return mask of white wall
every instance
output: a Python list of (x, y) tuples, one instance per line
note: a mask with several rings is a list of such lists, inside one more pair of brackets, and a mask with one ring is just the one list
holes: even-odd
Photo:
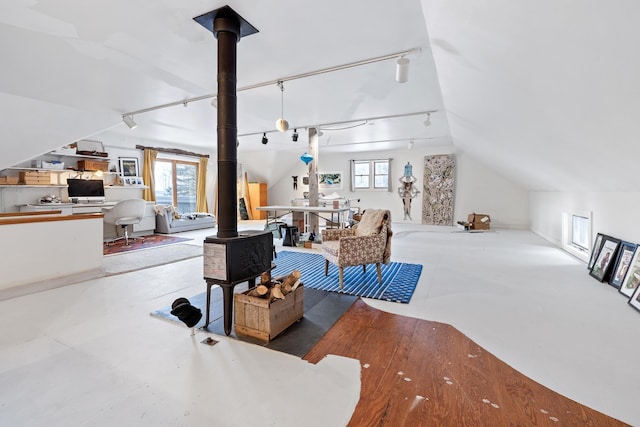
[[(402, 201), (397, 192), (399, 184), (398, 180), (403, 174), (404, 165), (409, 161), (413, 166), (413, 174), (418, 180), (416, 184), (421, 191), (412, 204), (412, 221), (405, 222), (421, 223), (421, 212), (424, 156), (429, 155), (454, 153), (456, 157), (456, 193), (454, 209), (454, 220), (465, 220), (468, 214), (474, 212), (489, 214), (492, 219), (492, 226), (499, 228), (512, 228), (529, 229), (529, 219), (528, 195), (525, 190), (507, 180), (473, 158), (461, 152), (456, 152), (455, 146), (443, 146), (419, 148), (415, 147), (411, 150), (381, 151), (346, 154), (320, 155), (317, 166), (320, 172), (341, 171), (347, 179), (342, 190), (335, 192), (350, 199), (360, 199), (359, 203), (351, 203), (364, 209), (371, 207), (387, 207), (391, 209), (393, 221), (403, 221), (403, 210)], [(302, 193), (308, 189), (302, 183), (302, 177), (307, 175), (308, 168), (298, 157), (284, 153), (274, 165), (279, 174), (273, 182), (268, 182), (269, 204), (289, 204), (292, 199), (302, 197)], [(392, 158), (392, 169), (393, 191), (365, 191), (349, 192), (349, 159), (377, 159), (379, 158)], [(261, 181), (260, 169), (264, 169), (264, 164), (259, 157), (245, 157), (242, 161), (243, 166), (248, 172), (250, 179)], [(298, 190), (294, 191), (291, 176), (298, 176)]]
[(635, 223), (635, 213), (640, 210), (640, 192), (530, 192), (530, 203), (531, 230), (542, 237), (560, 246), (562, 235), (562, 213), (567, 212), (585, 211), (593, 214), (592, 235), (599, 232), (625, 240), (640, 243), (640, 228)]

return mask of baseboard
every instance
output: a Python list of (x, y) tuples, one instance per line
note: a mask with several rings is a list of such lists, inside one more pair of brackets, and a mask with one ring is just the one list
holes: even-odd
[(65, 276), (36, 282), (19, 285), (0, 290), (0, 301), (6, 300), (31, 294), (70, 285), (88, 280), (99, 278), (105, 276), (105, 271), (103, 267), (93, 269), (83, 272)]

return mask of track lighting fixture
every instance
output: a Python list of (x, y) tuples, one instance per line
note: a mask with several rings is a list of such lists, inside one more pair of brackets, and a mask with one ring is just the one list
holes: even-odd
[(399, 83), (404, 83), (408, 81), (409, 67), (410, 60), (402, 56), (397, 60), (396, 77), (396, 81)]
[(215, 97), (212, 97), (211, 103), (210, 103), (212, 107), (217, 108), (218, 106), (218, 100), (217, 96), (213, 96)]
[(138, 125), (137, 124), (134, 120), (132, 115), (124, 115), (122, 118), (123, 122), (131, 129), (135, 129)]
[(427, 113), (427, 117), (425, 121), (424, 120), (424, 125), (427, 127), (431, 125), (430, 113)]
[(297, 142), (298, 140), (299, 134), (298, 136), (297, 129), (294, 129), (294, 131), (292, 135), (292, 140), (293, 142)]
[(266, 145), (268, 142), (268, 138), (266, 137), (266, 133), (263, 133), (262, 140), (261, 139), (262, 144)]
[(288, 122), (284, 119), (283, 108), (283, 100), (284, 86), (282, 81), (278, 81), (277, 84), (279, 87), (281, 91), (281, 113), (280, 117), (276, 122), (276, 126), (277, 130), (281, 132), (285, 132), (288, 130), (289, 126)]
[(414, 145), (414, 141), (412, 140), (410, 140), (408, 144), (408, 150), (411, 150), (412, 149)]

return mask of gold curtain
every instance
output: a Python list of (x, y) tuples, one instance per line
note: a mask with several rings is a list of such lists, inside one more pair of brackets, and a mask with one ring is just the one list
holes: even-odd
[(143, 167), (143, 180), (148, 188), (144, 189), (143, 194), (143, 198), (148, 201), (156, 201), (155, 194), (154, 176), (155, 166), (156, 159), (158, 155), (158, 151), (146, 148), (143, 151), (144, 156)]
[(208, 205), (206, 195), (206, 180), (207, 170), (208, 158), (202, 156), (199, 161), (198, 175), (197, 184), (196, 211), (199, 212), (208, 212)]

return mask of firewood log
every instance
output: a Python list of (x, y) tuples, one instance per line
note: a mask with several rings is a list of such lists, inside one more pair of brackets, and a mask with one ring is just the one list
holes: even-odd
[(285, 296), (282, 291), (281, 286), (280, 284), (275, 284), (271, 289), (271, 295), (272, 299), (283, 299), (286, 297)]
[(270, 271), (266, 271), (266, 272), (261, 273), (260, 278), (260, 284), (263, 285), (268, 285), (271, 281), (271, 275)]
[(264, 285), (258, 285), (250, 290), (247, 294), (249, 296), (263, 298), (269, 298), (270, 294), (270, 289), (268, 286)]
[(296, 290), (297, 288), (301, 283), (301, 281), (299, 279), (291, 286), (291, 290), (292, 292)]
[(298, 270), (293, 270), (290, 274), (283, 279), (283, 285), (289, 284), (287, 285), (292, 286), (301, 276), (301, 272)]
[(288, 283), (282, 283), (281, 286), (282, 293), (286, 296), (288, 294), (292, 291), (292, 286)]

